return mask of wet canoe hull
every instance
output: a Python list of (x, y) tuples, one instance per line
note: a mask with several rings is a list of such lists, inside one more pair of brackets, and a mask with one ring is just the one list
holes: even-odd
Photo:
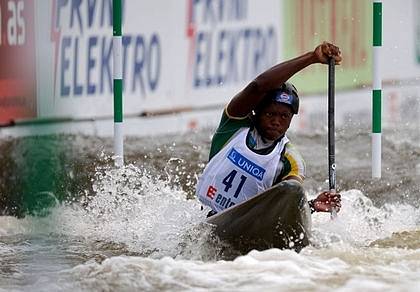
[(285, 181), (276, 185), (262, 193), (243, 203), (232, 207), (207, 219), (207, 222), (214, 225), (214, 230), (220, 239), (226, 241), (238, 250), (245, 252), (254, 249), (261, 250), (269, 248), (294, 249), (298, 251), (309, 244), (310, 231), (311, 227), (311, 216), (305, 193), (302, 187), (299, 183), (292, 181)]

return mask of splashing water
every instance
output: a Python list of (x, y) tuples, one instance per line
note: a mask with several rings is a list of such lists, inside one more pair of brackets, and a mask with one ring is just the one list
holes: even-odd
[(402, 230), (416, 230), (420, 221), (420, 210), (410, 205), (396, 203), (392, 204), (386, 204), (381, 207), (375, 207), (372, 201), (368, 198), (359, 190), (350, 190), (341, 193), (342, 197), (342, 209), (336, 219), (332, 220), (328, 214), (317, 213), (313, 215), (313, 238), (312, 242), (315, 246), (322, 247), (327, 247), (333, 243), (339, 243), (357, 247), (361, 247), (369, 245), (372, 241), (390, 236), (395, 232)]
[[(56, 223), (59, 229), (53, 231), (68, 236), (82, 237), (86, 240), (124, 244), (127, 250), (153, 258), (160, 258), (165, 256), (205, 260), (223, 258), (221, 251), (225, 246), (211, 237), (211, 228), (200, 223), (205, 219), (205, 213), (196, 199), (187, 199), (188, 195), (182, 190), (151, 176), (146, 169), (129, 165), (120, 169), (110, 168), (98, 170), (93, 186), (96, 195), (85, 198), (84, 207), (78, 204), (57, 207), (52, 213), (49, 219)], [(312, 245), (317, 248), (328, 248), (334, 245), (343, 245), (357, 247), (366, 247), (373, 241), (391, 236), (394, 232), (415, 230), (420, 220), (420, 211), (410, 205), (394, 203), (378, 207), (358, 189), (342, 192), (343, 207), (337, 218), (333, 221), (327, 213), (317, 213), (313, 215), (313, 230)]]
[[(213, 237), (209, 226), (201, 224), (207, 214), (192, 194), (195, 176), (202, 168), (207, 152), (208, 137), (199, 142), (196, 148), (187, 143), (177, 143), (177, 147), (159, 146), (162, 152), (154, 152), (146, 147), (140, 148), (132, 141), (130, 147), (139, 152), (131, 156), (131, 161), (141, 161), (141, 165), (131, 164), (119, 169), (108, 166), (110, 161), (88, 161), (92, 166), (78, 169), (85, 171), (96, 166), (87, 189), (86, 173), (77, 172), (77, 166), (69, 170), (75, 178), (83, 176), (83, 184), (78, 184), (76, 190), (84, 190), (82, 198), (75, 192), (70, 196), (77, 199), (55, 205), (45, 217), (26, 216), (20, 219), (4, 216), (0, 217), (0, 284), (4, 290), (45, 291), (74, 291), (159, 290), (254, 291), (258, 289), (266, 291), (307, 291), (326, 290), (353, 291), (358, 290), (381, 291), (385, 290), (416, 291), (420, 289), (418, 279), (420, 272), (420, 212), (417, 207), (418, 185), (410, 173), (404, 173), (406, 166), (401, 160), (401, 156), (410, 157), (419, 150), (415, 143), (396, 144), (391, 140), (385, 140), (389, 164), (384, 166), (386, 180), (380, 183), (366, 184), (366, 151), (360, 147), (369, 144), (362, 135), (347, 132), (340, 152), (351, 158), (338, 157), (339, 162), (347, 158), (348, 163), (341, 165), (339, 185), (350, 190), (341, 191), (343, 207), (335, 220), (331, 220), (329, 214), (317, 213), (313, 215), (313, 228), (312, 245), (302, 250), (299, 254), (286, 250), (271, 249), (240, 256)], [(312, 172), (304, 184), (312, 198), (318, 190), (319, 182), (325, 179), (325, 164), (321, 158), (324, 145), (321, 141), (321, 135), (313, 134), (299, 137), (308, 148), (301, 151), (311, 153), (307, 161)], [(395, 178), (387, 174), (392, 171), (405, 174)], [(357, 148), (350, 145), (349, 140), (359, 139)], [(154, 141), (150, 147), (156, 149)]]
[(88, 239), (119, 243), (123, 243), (130, 249), (146, 254), (158, 256), (162, 254), (176, 255), (180, 235), (191, 229), (199, 217), (203, 215), (196, 201), (186, 199), (186, 195), (182, 190), (171, 188), (165, 182), (152, 178), (148, 172), (133, 165), (129, 165), (120, 169), (108, 168), (97, 172), (97, 179), (94, 183), (93, 188), (95, 195), (91, 197), (87, 196), (84, 203), (85, 207), (74, 205), (56, 209), (52, 216), (57, 220), (65, 233), (84, 237)]

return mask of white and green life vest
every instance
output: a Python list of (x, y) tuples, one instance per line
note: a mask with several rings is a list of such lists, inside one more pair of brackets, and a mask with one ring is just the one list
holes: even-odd
[(258, 154), (249, 149), (246, 143), (246, 139), (249, 128), (242, 128), (239, 133), (212, 158), (207, 165), (197, 184), (196, 194), (201, 203), (218, 212), (247, 200), (272, 186), (280, 160), (280, 156), (286, 144), (289, 140), (285, 135), (282, 139), (269, 154), (264, 155)]

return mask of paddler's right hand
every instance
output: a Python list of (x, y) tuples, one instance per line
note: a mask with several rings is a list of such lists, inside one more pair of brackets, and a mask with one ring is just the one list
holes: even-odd
[(321, 193), (311, 202), (313, 207), (316, 212), (332, 212), (333, 210), (338, 213), (340, 211), (341, 205), (341, 197), (340, 193), (336, 192), (325, 191)]
[(339, 48), (333, 44), (327, 42), (323, 42), (323, 43), (316, 47), (314, 51), (314, 55), (315, 55), (317, 62), (325, 64), (327, 64), (330, 58), (334, 58), (336, 66), (340, 64), (342, 60), (341, 52)]

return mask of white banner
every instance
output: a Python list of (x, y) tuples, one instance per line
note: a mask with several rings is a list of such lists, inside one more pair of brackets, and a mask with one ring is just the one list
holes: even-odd
[[(284, 20), (288, 13), (282, 0), (154, 0), (124, 0), (123, 5), (123, 41), (124, 115), (132, 116), (149, 111), (178, 111), (216, 106), (220, 108), (250, 81), (265, 69), (283, 60), (285, 44)], [(36, 13), (37, 90), (38, 118), (111, 118), (113, 110), (112, 73), (112, 0), (81, 1), (63, 0), (38, 0), (35, 5)], [(383, 80), (410, 80), (414, 84), (418, 82), (420, 74), (420, 24), (420, 6), (417, 0), (408, 0), (401, 6), (401, 1), (391, 0), (383, 3), (383, 44), (381, 58)], [(353, 93), (348, 91), (337, 95), (337, 119), (345, 121), (346, 117), (370, 115), (370, 90)], [(317, 111), (324, 98), (310, 100), (303, 96), (300, 127), (312, 124), (312, 120), (317, 120)], [(350, 48), (348, 40), (357, 40), (357, 34), (350, 30), (349, 39), (343, 37), (347, 45), (342, 48)], [(342, 18), (358, 20), (350, 9), (347, 16), (340, 9)], [(343, 59), (352, 60), (352, 51), (343, 49)], [(370, 52), (365, 52), (363, 63), (371, 58)], [(353, 80), (361, 81), (356, 72)], [(343, 69), (338, 67), (337, 75)], [(303, 86), (299, 91), (306, 92)], [(385, 95), (384, 103), (389, 99)], [(410, 95), (418, 96), (417, 92)], [(355, 101), (356, 97), (362, 102)]]
[[(266, 0), (263, 5), (257, 0), (216, 1), (200, 0), (171, 1), (163, 0), (145, 1), (127, 0), (123, 2), (123, 45), (124, 113), (130, 115), (150, 111), (188, 108), (223, 104), (259, 73), (279, 60), (281, 44), (280, 21), (281, 16), (280, 0)], [(112, 0), (91, 1), (49, 0), (39, 2), (37, 9), (37, 37), (39, 117), (61, 117), (92, 118), (112, 115)]]

